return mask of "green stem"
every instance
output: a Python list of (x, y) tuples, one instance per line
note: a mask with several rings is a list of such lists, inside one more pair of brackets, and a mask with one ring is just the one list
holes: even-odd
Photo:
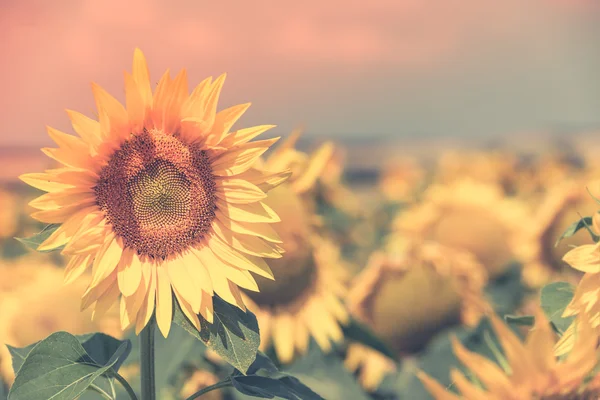
[(113, 371), (112, 375), (122, 386), (125, 390), (129, 396), (131, 400), (138, 400), (136, 393), (126, 380), (119, 374)]
[(230, 379), (229, 379), (222, 381), (218, 382), (214, 385), (208, 386), (200, 390), (189, 397), (185, 400), (193, 400), (201, 396), (206, 393), (210, 392), (210, 391), (218, 389), (232, 386), (232, 383)]
[(154, 338), (156, 322), (153, 314), (148, 323), (140, 333), (140, 353), (141, 375), (141, 398), (144, 400), (156, 400), (155, 375), (154, 344)]

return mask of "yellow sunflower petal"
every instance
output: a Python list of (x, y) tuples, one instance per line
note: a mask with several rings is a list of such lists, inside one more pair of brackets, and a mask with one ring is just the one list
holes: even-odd
[(157, 269), (157, 280), (156, 303), (156, 318), (159, 329), (165, 338), (167, 337), (170, 330), (172, 319), (172, 296), (173, 296), (169, 279), (169, 275), (163, 266)]
[(600, 253), (598, 244), (589, 244), (576, 247), (569, 251), (564, 255), (563, 260), (572, 267), (583, 272), (596, 273), (600, 272)]

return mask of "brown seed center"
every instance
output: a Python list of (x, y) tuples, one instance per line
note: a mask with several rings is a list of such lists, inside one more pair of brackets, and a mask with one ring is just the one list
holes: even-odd
[(125, 246), (135, 249), (140, 254), (162, 259), (178, 253), (199, 242), (208, 231), (215, 216), (215, 182), (209, 157), (205, 150), (196, 145), (183, 143), (180, 139), (157, 130), (145, 131), (124, 142), (119, 149), (114, 152), (107, 164), (100, 172), (95, 191), (98, 206), (105, 212), (108, 221), (117, 235), (121, 237)]

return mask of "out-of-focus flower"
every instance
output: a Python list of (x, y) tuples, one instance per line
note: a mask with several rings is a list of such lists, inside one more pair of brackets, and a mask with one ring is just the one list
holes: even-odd
[(461, 397), (449, 391), (430, 377), (423, 373), (419, 373), (419, 377), (427, 389), (437, 400), (478, 399), (545, 400), (576, 399), (587, 400), (598, 399), (600, 395), (600, 375), (594, 370), (599, 361), (597, 349), (598, 336), (586, 320), (578, 324), (578, 335), (572, 352), (565, 359), (558, 359), (553, 353), (555, 337), (546, 316), (539, 310), (536, 314), (536, 323), (524, 343), (495, 315), (490, 318), (504, 352), (498, 364), (466, 349), (457, 339), (453, 340), (454, 354), (477, 379), (477, 383), (467, 379), (463, 373), (456, 369), (451, 370), (452, 385), (461, 395)]
[(451, 248), (432, 242), (424, 242), (393, 237), (386, 250), (373, 254), (369, 264), (361, 273), (354, 278), (347, 301), (352, 314), (358, 319), (367, 324), (398, 354), (409, 354), (417, 352), (425, 346), (433, 335), (445, 327), (462, 323), (472, 326), (476, 324), (482, 316), (492, 309), (483, 296), (483, 289), (487, 281), (487, 272), (474, 256), (464, 250)]
[[(180, 392), (180, 396), (185, 399), (202, 389), (215, 384), (219, 381), (217, 376), (209, 371), (205, 370), (195, 370), (192, 374), (186, 381)], [(212, 400), (222, 400), (223, 398), (222, 390), (213, 390), (201, 396), (203, 399)]]
[(386, 375), (396, 370), (396, 365), (394, 361), (375, 350), (358, 343), (351, 343), (348, 347), (346, 357), (344, 363), (347, 369), (351, 371), (358, 371), (358, 379), (360, 384), (367, 390), (372, 392), (376, 390), (384, 379)]
[(386, 201), (391, 202), (398, 202), (409, 203), (413, 201), (417, 195), (422, 189), (425, 182), (426, 172), (417, 159), (410, 157), (395, 159), (385, 165), (382, 169), (379, 181), (379, 188)]
[(581, 217), (594, 215), (600, 206), (596, 204), (581, 182), (566, 181), (548, 190), (538, 209), (527, 222), (521, 224), (520, 238), (518, 242), (520, 257), (523, 261), (523, 280), (532, 287), (539, 287), (554, 279), (559, 278), (574, 281), (580, 277), (563, 262), (562, 258), (571, 246), (592, 243), (590, 234), (583, 228), (573, 236), (565, 239), (556, 245), (557, 241), (570, 225), (578, 221)]
[[(67, 331), (73, 334), (81, 334), (101, 331), (116, 337), (123, 336), (120, 327), (117, 307), (113, 307), (102, 316), (96, 315), (90, 310), (81, 313), (78, 300), (87, 288), (83, 278), (63, 286), (63, 270), (34, 258), (26, 258), (11, 265), (0, 265), (0, 275), (3, 281), (12, 281), (13, 285), (6, 290), (0, 288), (0, 343), (18, 347), (24, 347), (42, 339), (57, 331)], [(10, 358), (5, 346), (0, 346), (2, 350), (0, 357), (2, 368), (1, 372), (6, 381), (12, 383), (14, 376), (11, 363), (4, 361)]]
[(434, 181), (438, 183), (446, 184), (467, 179), (486, 184), (497, 185), (506, 193), (510, 193), (514, 191), (514, 187), (517, 176), (518, 156), (513, 152), (494, 150), (486, 151), (481, 150), (477, 151), (449, 151), (442, 154), (439, 159), (434, 177)]
[(423, 199), (420, 203), (401, 211), (394, 222), (394, 231), (407, 236), (418, 236), (427, 240), (431, 240), (447, 246), (466, 250), (476, 256), (479, 261), (487, 270), (491, 279), (502, 273), (510, 262), (517, 258), (519, 232), (527, 215), (525, 205), (516, 199), (505, 197), (501, 188), (497, 185), (483, 183), (465, 179), (444, 185), (437, 184), (429, 187), (423, 195)]
[(267, 190), (286, 179), (288, 173), (274, 167), (265, 173), (248, 171), (254, 163), (277, 139), (250, 141), (273, 126), (265, 125), (230, 132), (231, 128), (251, 104), (237, 105), (216, 113), (218, 99), (226, 76), (205, 79), (189, 94), (185, 69), (172, 79), (168, 71), (162, 76), (153, 94), (146, 61), (141, 51), (135, 49), (132, 74), (125, 73), (126, 108), (97, 84), (92, 87), (99, 114), (99, 122), (73, 111), (67, 111), (78, 137), (48, 128), (49, 134), (59, 147), (42, 149), (45, 154), (61, 163), (64, 167), (21, 176), (22, 181), (47, 192), (29, 204), (39, 210), (31, 215), (41, 222), (62, 224), (38, 249), (47, 250), (66, 245), (61, 253), (70, 256), (66, 274), (79, 275), (92, 264), (92, 279), (82, 298), (82, 308), (92, 307), (96, 313), (102, 313), (120, 300), (121, 321), (123, 329), (133, 325), (139, 334), (154, 313), (161, 333), (166, 337), (171, 327), (174, 298), (190, 321), (200, 330), (198, 313), (211, 323), (213, 319), (213, 294), (245, 311), (239, 287), (258, 291), (258, 287), (251, 272), (272, 279), (272, 273), (263, 259), (280, 257), (277, 235), (271, 225), (281, 219), (263, 202)]
[(331, 341), (338, 342), (344, 338), (340, 325), (348, 322), (348, 313), (342, 301), (346, 294), (347, 275), (337, 247), (316, 233), (314, 214), (315, 210), (313, 186), (318, 179), (331, 153), (331, 143), (326, 143), (310, 155), (298, 151), (293, 147), (298, 135), (293, 136), (276, 149), (272, 155), (258, 168), (267, 170), (291, 168), (293, 172), (290, 179), (269, 192), (266, 202), (281, 218), (282, 222), (273, 226), (283, 241), (281, 247), (286, 251), (283, 258), (266, 261), (276, 277), (274, 282), (258, 278), (260, 292), (244, 291), (244, 297), (249, 309), (255, 313), (259, 322), (261, 337), (261, 350), (272, 343), (281, 362), (289, 363), (296, 353), (302, 354), (306, 351), (311, 335), (325, 352), (331, 349)]

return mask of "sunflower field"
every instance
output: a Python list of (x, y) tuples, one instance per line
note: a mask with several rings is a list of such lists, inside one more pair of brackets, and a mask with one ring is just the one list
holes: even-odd
[(243, 400), (252, 398), (354, 400), (495, 400), (600, 400), (600, 167), (590, 146), (561, 145), (552, 151), (534, 153), (502, 148), (444, 151), (432, 158), (408, 153), (381, 165), (376, 175), (363, 177), (346, 168), (347, 154), (343, 146), (327, 139), (307, 146), (300, 128), (280, 138), (267, 133), (274, 125), (242, 127), (235, 123), (249, 109), (249, 103), (223, 109), (217, 104), (226, 76), (210, 77), (189, 88), (187, 70), (151, 78), (144, 53), (135, 49), (131, 71), (124, 74), (124, 104), (96, 84), (91, 86), (96, 105), (94, 116), (67, 110), (73, 133), (47, 128), (55, 147), (42, 149), (47, 169), (27, 172), (0, 190), (0, 399), (21, 400), (117, 399), (122, 400), (184, 399)]

